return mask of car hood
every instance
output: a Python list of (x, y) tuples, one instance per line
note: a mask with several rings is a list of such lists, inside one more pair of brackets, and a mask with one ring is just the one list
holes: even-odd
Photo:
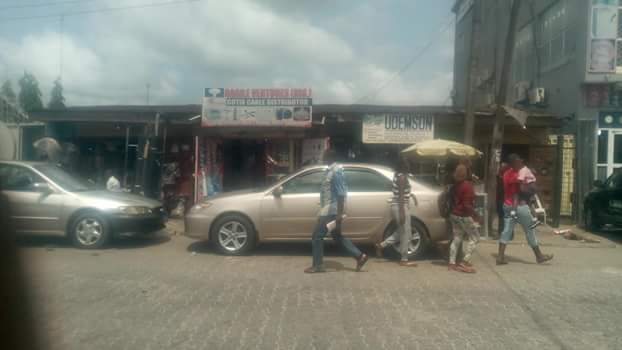
[(102, 206), (106, 207), (115, 206), (142, 206), (152, 208), (158, 207), (162, 205), (159, 201), (134, 194), (121, 192), (115, 192), (102, 190), (100, 191), (96, 191), (76, 192), (75, 194), (84, 200), (91, 201), (96, 206)]

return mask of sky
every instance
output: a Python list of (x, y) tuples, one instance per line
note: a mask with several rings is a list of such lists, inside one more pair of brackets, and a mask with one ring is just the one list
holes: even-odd
[[(452, 0), (112, 0), (0, 0), (0, 80), (11, 79), (14, 87), (25, 70), (33, 73), (38, 80), (46, 103), (54, 80), (61, 76), (67, 105), (146, 104), (149, 90), (149, 104), (200, 104), (204, 87), (258, 88), (269, 87), (308, 87), (313, 89), (314, 103), (361, 103), (407, 105), (431, 105), (448, 104), (452, 85), (453, 51)], [(159, 6), (102, 12), (98, 10), (104, 9), (155, 4)], [(396, 74), (416, 56), (414, 63), (401, 74)], [(75, 12), (97, 10), (97, 13), (75, 15)], [(49, 15), (53, 17), (28, 18)]]

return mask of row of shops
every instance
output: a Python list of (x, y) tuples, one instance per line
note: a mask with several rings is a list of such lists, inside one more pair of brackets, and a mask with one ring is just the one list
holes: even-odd
[[(323, 151), (332, 146), (346, 161), (397, 165), (400, 150), (421, 139), (438, 138), (461, 141), (463, 133), (463, 113), (444, 106), (314, 105), (304, 125), (292, 125), (285, 114), (283, 122), (266, 125), (236, 123), (205, 125), (205, 105), (180, 105), (176, 106), (110, 106), (76, 107), (61, 111), (46, 111), (32, 114), (31, 120), (41, 123), (42, 133), (57, 140), (66, 147), (65, 166), (80, 176), (103, 185), (106, 173), (115, 173), (122, 180), (122, 184), (134, 192), (161, 199), (167, 196), (184, 197), (188, 205), (222, 192), (267, 185), (305, 165), (319, 162)], [(525, 129), (508, 118), (503, 155), (517, 153), (523, 156), (538, 174), (542, 191), (541, 198), (545, 206), (551, 207), (553, 196), (552, 189), (556, 149), (553, 140), (561, 125), (556, 117), (544, 115), (532, 115)], [(480, 113), (476, 119), (476, 147), (486, 153), (490, 147), (493, 117), (491, 113)], [(434, 183), (441, 179), (443, 170), (438, 164), (417, 162), (412, 170), (423, 182)], [(572, 202), (572, 159), (569, 168), (560, 173), (567, 176), (564, 196)], [(486, 175), (486, 156), (474, 164), (476, 174)], [(561, 214), (572, 215), (572, 205), (568, 204)], [(566, 148), (572, 149), (572, 138), (567, 138)], [(22, 158), (31, 157), (22, 153)]]

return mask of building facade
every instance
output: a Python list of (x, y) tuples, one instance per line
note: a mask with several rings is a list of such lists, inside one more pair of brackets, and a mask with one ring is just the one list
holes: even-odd
[[(561, 132), (565, 135), (563, 181), (565, 190), (562, 196), (562, 205), (572, 201), (574, 216), (581, 223), (583, 218), (583, 198), (591, 188), (594, 179), (604, 179), (622, 167), (622, 28), (619, 16), (621, 9), (619, 0), (523, 0), (519, 12), (507, 104), (524, 110), (554, 115), (565, 121)], [(499, 85), (499, 77), (510, 17), (511, 0), (457, 0), (454, 6), (456, 21), (454, 77), (454, 108), (464, 108), (467, 95), (467, 75), (472, 46), (475, 65), (472, 85), (475, 109), (480, 109), (492, 104)]]

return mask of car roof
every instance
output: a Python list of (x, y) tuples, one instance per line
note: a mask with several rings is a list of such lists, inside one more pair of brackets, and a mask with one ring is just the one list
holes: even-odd
[[(387, 166), (377, 164), (369, 163), (338, 163), (344, 167), (359, 167), (375, 169), (375, 170), (388, 171), (392, 172), (395, 171), (391, 168)], [(319, 169), (327, 167), (327, 165), (317, 164), (319, 165), (311, 165), (303, 167), (298, 170), (300, 170)]]
[(9, 164), (22, 165), (33, 166), (38, 165), (42, 165), (49, 164), (44, 162), (29, 161), (25, 161), (7, 160), (0, 160), (0, 164)]

